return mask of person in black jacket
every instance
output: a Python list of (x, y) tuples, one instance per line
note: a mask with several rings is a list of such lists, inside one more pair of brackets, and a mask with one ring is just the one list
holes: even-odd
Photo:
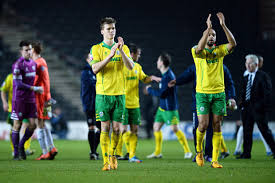
[(272, 85), (271, 80), (267, 73), (258, 69), (258, 59), (256, 55), (246, 55), (246, 61), (245, 66), (249, 73), (243, 77), (240, 99), (241, 117), (242, 117), (244, 132), (244, 142), (243, 147), (244, 151), (237, 159), (251, 159), (252, 141), (252, 136), (254, 124), (255, 120), (259, 129), (267, 143), (270, 147), (273, 153), (273, 157), (275, 160), (275, 143), (273, 138), (272, 133), (268, 126), (268, 114), (271, 109), (271, 105)]
[(88, 135), (88, 139), (90, 147), (90, 160), (94, 160), (98, 159), (98, 154), (96, 151), (97, 148), (100, 140), (100, 123), (96, 123), (95, 106), (96, 88), (95, 90), (96, 82), (96, 76), (88, 63), (91, 59), (89, 53), (86, 59), (87, 63), (83, 69), (81, 73), (81, 89), (80, 93), (83, 109), (85, 113), (87, 118), (87, 122), (89, 129)]

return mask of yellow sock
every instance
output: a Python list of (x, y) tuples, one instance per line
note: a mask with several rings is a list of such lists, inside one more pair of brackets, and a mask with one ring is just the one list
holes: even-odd
[(10, 130), (10, 144), (12, 151), (13, 152), (14, 152), (14, 148), (12, 140), (12, 130)]
[(187, 140), (184, 134), (181, 130), (178, 130), (176, 133), (176, 135), (178, 139), (178, 140), (182, 146), (184, 150), (185, 153), (190, 152), (191, 152), (191, 151), (188, 144)]
[(225, 143), (223, 136), (221, 134), (221, 152), (227, 152), (228, 150)]
[(222, 132), (213, 132), (213, 137), (212, 142), (213, 146), (212, 161), (213, 162), (218, 160), (219, 151), (220, 147), (221, 141)]
[(202, 152), (203, 150), (203, 141), (205, 134), (205, 132), (201, 133), (203, 132), (200, 132), (198, 128), (197, 128), (196, 132), (197, 144), (196, 148), (197, 152)]
[(124, 133), (122, 137), (123, 139), (124, 144), (125, 142), (125, 146), (128, 154), (129, 152), (130, 154), (130, 142), (129, 144), (130, 133), (132, 132), (128, 131)]
[(155, 138), (155, 145), (156, 143), (155, 150), (154, 154), (156, 155), (159, 155), (161, 153), (162, 149), (162, 139), (163, 141), (162, 136), (162, 132), (160, 131), (156, 132), (154, 132)]
[(122, 156), (123, 154), (122, 153), (122, 149), (123, 141), (122, 134), (120, 134), (119, 137), (119, 141), (117, 145), (116, 151), (116, 155)]
[(109, 142), (110, 144), (109, 132), (105, 132), (101, 131), (100, 138), (100, 143), (102, 152), (103, 160), (104, 165), (105, 163), (109, 163)]
[(130, 136), (129, 140), (130, 142), (130, 150), (129, 157), (130, 159), (135, 156), (136, 152), (136, 150), (138, 138), (136, 134), (131, 133)]
[(25, 142), (24, 147), (25, 150), (30, 150), (31, 142), (31, 137)]
[(112, 131), (111, 138), (111, 145), (110, 152), (109, 152), (111, 156), (114, 156), (115, 155), (114, 151), (115, 152), (119, 139), (119, 134), (117, 134), (113, 132)]

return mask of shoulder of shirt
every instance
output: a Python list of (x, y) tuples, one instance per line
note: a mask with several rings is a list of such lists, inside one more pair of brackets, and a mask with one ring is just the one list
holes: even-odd
[(139, 63), (135, 62), (134, 65), (134, 67), (137, 67), (142, 68), (142, 67)]
[(123, 49), (129, 49), (127, 45), (124, 44), (123, 47)]
[(93, 45), (92, 44), (92, 49), (95, 48), (93, 49), (97, 49), (101, 47), (102, 47), (103, 43), (104, 42), (100, 42), (100, 43)]

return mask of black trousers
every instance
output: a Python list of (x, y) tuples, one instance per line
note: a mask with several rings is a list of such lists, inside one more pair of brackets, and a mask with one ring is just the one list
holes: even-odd
[(253, 141), (253, 133), (254, 123), (256, 122), (259, 129), (265, 140), (271, 149), (274, 154), (275, 152), (275, 144), (272, 133), (268, 126), (268, 119), (267, 114), (262, 114), (256, 113), (254, 109), (253, 108), (253, 104), (247, 104), (243, 109), (241, 114), (242, 116), (243, 127), (244, 139), (243, 147), (244, 151), (243, 154), (244, 156), (251, 157), (251, 153)]

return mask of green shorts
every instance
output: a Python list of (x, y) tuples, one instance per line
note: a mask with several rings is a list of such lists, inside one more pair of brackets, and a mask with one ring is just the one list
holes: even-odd
[(123, 125), (133, 124), (136, 125), (140, 125), (140, 116), (141, 118), (140, 112), (140, 108), (129, 109), (125, 108), (125, 112), (124, 114), (125, 118), (123, 122)]
[(96, 97), (96, 116), (99, 117), (100, 121), (111, 121), (122, 122), (124, 119), (125, 98), (125, 95), (109, 96), (105, 95), (101, 95), (97, 94)]
[[(13, 120), (11, 118), (11, 112), (8, 112), (7, 123), (11, 125), (12, 127), (13, 125)], [(27, 119), (23, 119), (23, 121), (21, 122), (25, 123), (29, 123), (29, 120)]]
[(175, 125), (179, 124), (179, 115), (178, 110), (168, 111), (166, 111), (162, 109), (159, 107), (156, 114), (155, 118), (155, 122), (162, 123), (166, 123), (166, 125)]
[(222, 115), (222, 116), (226, 114), (226, 99), (225, 92), (223, 92), (215, 94), (211, 94), (199, 93), (197, 91), (196, 96), (196, 102), (197, 114), (199, 115), (203, 115), (208, 114), (211, 112), (216, 115)]

